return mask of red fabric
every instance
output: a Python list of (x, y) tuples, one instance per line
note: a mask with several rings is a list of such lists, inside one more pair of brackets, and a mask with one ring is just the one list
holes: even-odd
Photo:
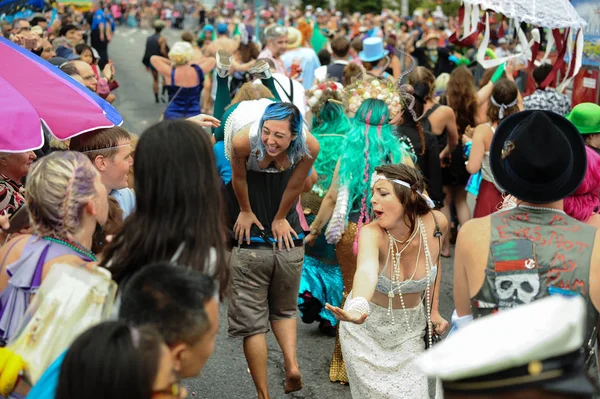
[(570, 28), (565, 30), (564, 36), (563, 34), (562, 38), (558, 29), (553, 29), (552, 32), (555, 40), (555, 44), (558, 52), (558, 57), (553, 65), (553, 69), (543, 82), (539, 86), (540, 89), (544, 89), (553, 83), (556, 78), (559, 70), (562, 68), (565, 63), (564, 58), (567, 48), (567, 39), (570, 32)]
[(494, 184), (486, 180), (482, 180), (480, 185), (473, 216), (474, 218), (485, 217), (499, 210), (499, 208), (503, 201), (502, 195), (497, 189)]

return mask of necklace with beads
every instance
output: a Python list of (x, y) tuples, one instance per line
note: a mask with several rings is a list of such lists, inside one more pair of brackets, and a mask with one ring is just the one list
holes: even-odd
[(413, 145), (411, 139), (407, 136), (402, 136), (399, 140), (402, 142), (406, 143), (408, 145), (411, 152), (416, 155), (416, 153)]
[[(409, 321), (402, 293), (402, 286), (413, 280), (417, 270), (422, 244), (422, 237), (419, 235), (419, 249), (417, 254), (416, 265), (412, 275), (408, 280), (401, 280), (401, 255), (409, 245), (420, 230), (420, 226), (417, 225), (414, 232), (407, 241), (403, 242), (397, 239), (388, 231), (388, 235), (390, 240), (390, 250), (392, 261), (392, 266), (390, 282), (390, 288), (388, 292), (388, 316), (391, 316), (393, 326), (395, 323), (395, 317), (393, 311), (393, 299), (397, 289), (407, 326), (409, 328)], [(407, 244), (400, 250), (399, 249), (397, 243)]]
[(91, 251), (87, 249), (80, 244), (76, 242), (60, 236), (56, 235), (51, 235), (41, 237), (45, 240), (56, 243), (66, 246), (70, 248), (74, 251), (78, 253), (87, 257), (93, 261), (97, 261), (95, 254)]
[(530, 209), (535, 210), (539, 210), (550, 211), (559, 213), (566, 214), (563, 210), (552, 208), (546, 207), (542, 207), (526, 205), (521, 205), (521, 204), (516, 207)]
[[(432, 261), (427, 240), (427, 236), (424, 225), (419, 216), (417, 225), (415, 231), (407, 241), (405, 246), (399, 250), (397, 243), (402, 241), (397, 240), (390, 232), (386, 230), (390, 244), (390, 251), (387, 256), (392, 258), (392, 268), (390, 289), (388, 293), (388, 316), (392, 317), (392, 325), (396, 324), (392, 306), (393, 299), (395, 295), (395, 290), (397, 288), (407, 328), (410, 329), (410, 322), (407, 309), (403, 298), (402, 287), (407, 283), (413, 279), (418, 268), (421, 249), (424, 248), (425, 257), (426, 279), (426, 285), (425, 295), (427, 300), (426, 311), (426, 316), (428, 329), (428, 341), (430, 348), (433, 344), (431, 313), (431, 297), (432, 295), (430, 281), (430, 275), (432, 267)], [(400, 277), (400, 265), (401, 255), (413, 240), (417, 233), (420, 233), (419, 238), (419, 247), (414, 271), (412, 275), (409, 279), (402, 281)]]

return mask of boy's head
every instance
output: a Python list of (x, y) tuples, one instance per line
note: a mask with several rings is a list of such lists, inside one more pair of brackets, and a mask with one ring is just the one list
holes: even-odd
[(115, 126), (111, 128), (97, 130), (71, 138), (70, 143), (70, 150), (81, 152), (88, 156), (101, 175), (102, 181), (109, 191), (122, 189), (128, 187), (128, 173), (132, 162), (131, 153), (132, 151), (129, 133), (124, 129)]
[(216, 294), (216, 284), (211, 278), (197, 271), (165, 263), (159, 263), (144, 267), (125, 284), (120, 310), (119, 317), (136, 326), (149, 324), (154, 326), (161, 334), (172, 353), (177, 371), (182, 378), (197, 376), (213, 352), (219, 325), (218, 300)]

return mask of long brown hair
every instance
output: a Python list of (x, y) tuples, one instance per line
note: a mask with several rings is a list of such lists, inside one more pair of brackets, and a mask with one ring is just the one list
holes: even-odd
[(459, 136), (463, 134), (468, 126), (475, 127), (475, 116), (477, 112), (478, 101), (477, 99), (473, 76), (471, 71), (464, 65), (457, 68), (452, 71), (446, 90), (446, 96), (449, 106), (453, 109), (456, 116), (456, 121), (459, 132)]
[(424, 179), (421, 173), (413, 167), (403, 164), (388, 164), (374, 168), (378, 174), (383, 174), (386, 178), (390, 180), (394, 179), (401, 180), (409, 184), (412, 187), (409, 189), (398, 184), (393, 184), (395, 194), (398, 199), (404, 208), (405, 215), (409, 222), (408, 226), (411, 234), (416, 227), (416, 222), (418, 217), (429, 213), (431, 210), (423, 197), (415, 192), (418, 191), (424, 193), (426, 189)]

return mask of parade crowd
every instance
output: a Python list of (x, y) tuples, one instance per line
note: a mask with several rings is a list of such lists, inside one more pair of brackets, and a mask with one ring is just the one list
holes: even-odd
[[(64, 78), (115, 105), (119, 95), (119, 71), (109, 58), (116, 30), (140, 27), (154, 32), (146, 40), (142, 62), (153, 80), (146, 94), (165, 108), (158, 122), (137, 135), (118, 126), (91, 130), (60, 141), (43, 126), (44, 146), (24, 152), (0, 152), (0, 339), (0, 396), (18, 398), (185, 398), (188, 394), (184, 379), (199, 376), (214, 349), (220, 323), (227, 323), (229, 337), (238, 337), (256, 392), (246, 396), (269, 399), (267, 334), (272, 331), (283, 354), (285, 394), (304, 388), (297, 352), (297, 322), (316, 323), (321, 334), (331, 337), (330, 381), (348, 385), (352, 398), (578, 398), (600, 394), (596, 347), (600, 306), (600, 216), (600, 105), (586, 102), (575, 106), (557, 81), (554, 64), (528, 59), (517, 39), (518, 31), (532, 39), (532, 27), (516, 28), (499, 14), (491, 13), (486, 59), (511, 58), (486, 70), (476, 59), (484, 35), (465, 47), (451, 39), (463, 19), (437, 10), (417, 9), (409, 19), (392, 10), (351, 14), (327, 8), (275, 6), (256, 11), (250, 6), (223, 2), (210, 10), (195, 2), (94, 3), (86, 13), (64, 4), (52, 11), (2, 20), (2, 35)], [(453, 272), (454, 313), (449, 321), (440, 314), (441, 278)], [(169, 43), (164, 29), (180, 29), (180, 40)], [(454, 257), (454, 270), (446, 269), (443, 259)], [(227, 308), (227, 321), (219, 321), (219, 308)]]

